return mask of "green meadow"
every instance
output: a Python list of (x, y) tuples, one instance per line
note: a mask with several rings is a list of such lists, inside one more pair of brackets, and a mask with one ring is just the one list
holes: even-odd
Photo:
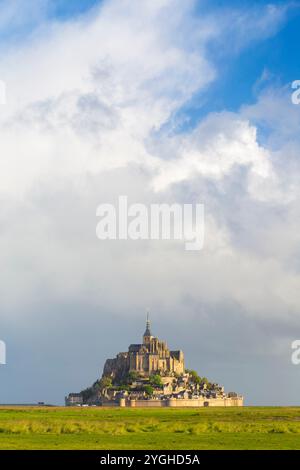
[(25, 407), (15, 408), (1, 407), (0, 412), (0, 449), (145, 449), (159, 449), (163, 450), (176, 449), (300, 449), (300, 408), (274, 407), (214, 408), (188, 409), (135, 409), (103, 408)]

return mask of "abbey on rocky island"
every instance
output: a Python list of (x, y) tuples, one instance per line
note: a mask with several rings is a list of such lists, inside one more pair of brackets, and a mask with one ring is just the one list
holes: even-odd
[(105, 360), (102, 377), (95, 382), (92, 386), (78, 393), (70, 393), (65, 399), (66, 406), (114, 406), (118, 405), (122, 407), (177, 407), (224, 406), (243, 406), (243, 397), (234, 392), (225, 393), (224, 388), (216, 383), (209, 382), (205, 377), (201, 377), (193, 370), (185, 369), (184, 355), (181, 350), (170, 350), (165, 342), (152, 335), (148, 316), (147, 314), (146, 328), (142, 338), (142, 343), (130, 345), (127, 352), (119, 352), (115, 358)]

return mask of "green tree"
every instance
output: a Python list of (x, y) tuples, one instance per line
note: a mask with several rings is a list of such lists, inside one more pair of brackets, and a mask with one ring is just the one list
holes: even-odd
[(128, 374), (127, 378), (126, 380), (128, 384), (131, 384), (137, 380), (139, 376), (137, 372), (135, 371), (130, 371)]
[(143, 389), (146, 393), (148, 396), (152, 396), (154, 391), (153, 387), (150, 385), (145, 385), (143, 388)]
[(112, 386), (112, 379), (109, 377), (102, 377), (99, 382), (99, 386), (102, 391), (104, 388), (108, 388)]
[(213, 390), (214, 389), (214, 385), (210, 382), (207, 382), (207, 389), (209, 390)]
[(201, 382), (201, 377), (199, 377), (198, 373), (196, 371), (192, 370), (187, 370), (188, 374), (189, 373), (191, 381), (195, 384), (200, 384)]
[(129, 385), (123, 384), (124, 385), (120, 385), (116, 387), (116, 390), (121, 391), (129, 391), (130, 389)]
[(84, 404), (85, 403), (91, 398), (92, 398), (95, 392), (93, 388), (94, 387), (89, 387), (84, 390), (80, 392), (81, 395), (83, 399)]
[(162, 388), (163, 387), (163, 383), (161, 377), (158, 375), (153, 375), (149, 377), (149, 382), (151, 386), (156, 387)]

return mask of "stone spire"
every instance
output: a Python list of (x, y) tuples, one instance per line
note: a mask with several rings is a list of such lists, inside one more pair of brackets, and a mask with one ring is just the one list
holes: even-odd
[(145, 332), (143, 336), (146, 337), (150, 337), (152, 336), (151, 332), (150, 327), (149, 312), (147, 312), (146, 327), (146, 328)]

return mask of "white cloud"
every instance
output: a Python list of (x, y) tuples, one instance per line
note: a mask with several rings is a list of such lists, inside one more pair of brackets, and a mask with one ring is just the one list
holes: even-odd
[[(33, 303), (36, 297), (66, 299), (109, 307), (121, 313), (124, 306), (142, 308), (146, 304), (167, 305), (172, 312), (185, 296), (210, 303), (231, 299), (250, 314), (261, 315), (268, 313), (280, 316), (299, 307), (297, 292), (299, 277), (297, 271), (286, 274), (286, 252), (281, 249), (280, 259), (270, 253), (260, 240), (250, 243), (245, 233), (249, 219), (245, 216), (235, 222), (241, 234), (238, 245), (234, 237), (234, 215), (228, 215), (228, 204), (237, 199), (239, 212), (249, 212), (257, 224), (272, 205), (290, 201), (274, 161), (273, 149), (258, 142), (256, 126), (252, 122), (256, 113), (264, 112), (258, 107), (237, 114), (223, 113), (210, 116), (191, 132), (171, 137), (163, 133), (162, 126), (197, 91), (203, 89), (216, 78), (216, 70), (206, 51), (207, 42), (222, 36), (222, 25), (212, 19), (191, 16), (193, 3), (176, 0), (152, 1), (115, 1), (107, 2), (92, 15), (64, 24), (43, 25), (28, 42), (3, 56), (0, 73), (8, 84), (9, 103), (1, 119), (0, 195), (5, 209), (2, 214), (0, 238), (5, 249), (0, 256), (3, 273), (1, 298), (5, 309), (21, 315), (23, 305)], [(124, 192), (135, 202), (172, 202), (188, 197), (206, 204), (207, 221), (205, 250), (192, 258), (181, 246), (167, 242), (144, 244), (100, 243), (95, 236), (95, 209), (101, 201), (108, 202)], [(278, 23), (278, 10), (267, 9), (266, 16), (252, 17), (252, 26), (257, 21), (270, 33)], [(279, 227), (281, 222), (275, 217), (263, 236), (268, 237), (274, 226)], [(242, 171), (244, 187), (240, 187), (235, 171)], [(273, 246), (276, 251), (281, 241), (272, 237)], [(244, 20), (234, 28), (244, 28)], [(160, 129), (159, 137), (153, 132)]]
[(249, 121), (243, 120), (237, 115), (226, 113), (212, 114), (205, 120), (189, 135), (177, 140), (178, 157), (170, 161), (166, 161), (160, 165), (158, 177), (154, 181), (155, 190), (161, 190), (170, 184), (187, 180), (200, 176), (218, 181), (230, 173), (234, 165), (249, 167), (249, 190), (254, 198), (264, 197), (258, 189), (257, 179), (264, 182), (272, 177), (272, 168), (268, 151), (257, 143), (256, 129)]

